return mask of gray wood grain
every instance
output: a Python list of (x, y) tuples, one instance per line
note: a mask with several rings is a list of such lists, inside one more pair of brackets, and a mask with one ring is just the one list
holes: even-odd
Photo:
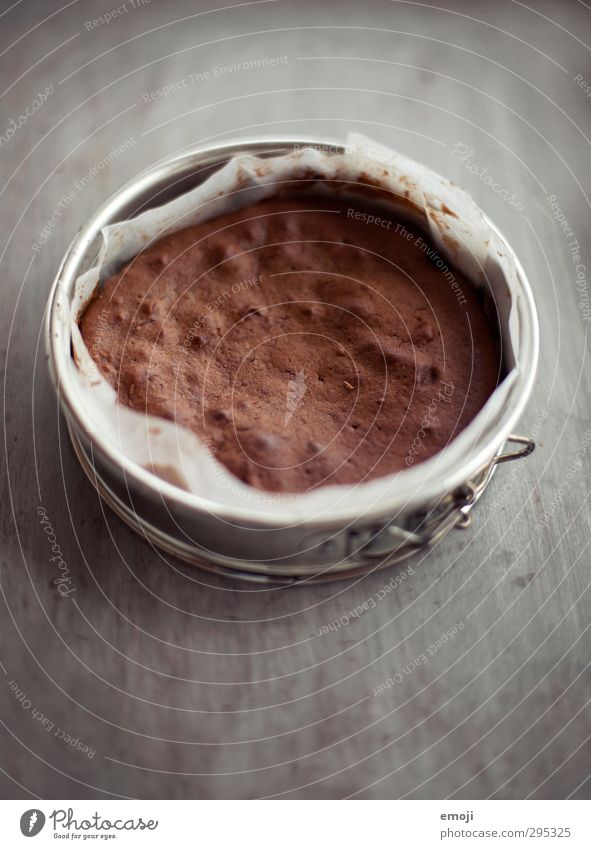
[[(2, 347), (5, 370), (1, 648), (2, 795), (9, 797), (366, 797), (457, 798), (588, 797), (591, 744), (589, 661), (589, 451), (584, 455), (591, 408), (588, 329), (568, 244), (545, 198), (554, 194), (581, 248), (581, 263), (591, 272), (588, 160), (591, 100), (578, 82), (591, 83), (590, 10), (582, 3), (438, 3), (384, 2), (324, 4), (281, 0), (229, 8), (206, 2), (136, 3), (109, 23), (85, 25), (117, 4), (80, 2), (59, 12), (61, 3), (23, 0), (0, 19), (1, 114), (0, 129)], [(52, 278), (73, 232), (100, 203), (140, 169), (189, 144), (253, 134), (311, 134), (341, 137), (350, 129), (364, 132), (427, 164), (467, 188), (514, 244), (534, 284), (543, 339), (537, 384), (521, 430), (538, 434), (538, 450), (526, 463), (501, 469), (467, 531), (453, 534), (428, 555), (411, 561), (413, 573), (373, 609), (321, 637), (320, 629), (375, 595), (395, 573), (379, 573), (348, 584), (267, 591), (206, 576), (150, 548), (102, 505), (77, 465), (47, 377), (42, 341), (43, 313)], [(45, 508), (76, 590), (65, 599), (54, 589), (55, 566), (37, 506)], [(54, 86), (46, 102), (12, 134), (8, 129), (46, 86)], [(215, 73), (212, 69), (272, 57), (288, 57), (281, 65)], [(457, 622), (465, 627), (430, 656), (428, 648)], [(130, 148), (103, 168), (98, 164), (131, 137)], [(50, 235), (38, 254), (31, 246), (51, 220)], [(143, 97), (184, 79), (168, 96)], [(376, 696), (373, 690), (389, 677), (400, 682)], [(455, 145), (474, 151), (462, 163)], [(82, 189), (75, 184), (95, 169), (97, 173)], [(505, 188), (518, 199), (512, 206), (501, 194)]]

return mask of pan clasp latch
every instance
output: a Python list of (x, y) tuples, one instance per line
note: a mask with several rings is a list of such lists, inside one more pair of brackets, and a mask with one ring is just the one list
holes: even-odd
[(535, 450), (535, 441), (527, 436), (512, 434), (506, 438), (503, 448), (509, 443), (515, 444), (522, 447), (512, 450), (504, 451), (500, 450), (491, 461), (474, 476), (475, 484), (477, 492), (476, 501), (487, 487), (497, 466), (501, 464), (529, 456)]
[(415, 530), (410, 530), (393, 523), (365, 533), (365, 543), (360, 532), (351, 532), (349, 539), (349, 556), (372, 560), (386, 557), (393, 562), (403, 559), (420, 550), (433, 546), (450, 530), (460, 522), (466, 521), (469, 510), (477, 498), (477, 490), (473, 484), (469, 483), (459, 486), (429, 511), (416, 516)]
[(348, 557), (360, 558), (370, 561), (385, 558), (387, 562), (397, 562), (419, 551), (434, 546), (453, 528), (467, 528), (470, 522), (470, 512), (486, 488), (497, 465), (529, 456), (535, 448), (535, 442), (528, 437), (517, 435), (509, 435), (504, 443), (514, 443), (522, 447), (513, 450), (501, 451), (468, 482), (457, 487), (428, 512), (418, 515), (413, 530), (404, 529), (395, 523), (361, 534), (357, 530), (349, 533)]
[(535, 450), (535, 441), (528, 437), (521, 435), (516, 435), (512, 434), (507, 437), (506, 443), (515, 443), (522, 446), (520, 449), (509, 451), (496, 455), (492, 462), (493, 466), (506, 462), (527, 457)]

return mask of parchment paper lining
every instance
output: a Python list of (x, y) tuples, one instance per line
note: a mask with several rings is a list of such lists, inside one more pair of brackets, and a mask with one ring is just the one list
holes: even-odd
[[(400, 488), (412, 495), (443, 469), (461, 465), (502, 412), (511, 387), (517, 375), (519, 343), (516, 315), (517, 280), (512, 254), (486, 223), (470, 196), (430, 170), (361, 135), (348, 136), (345, 155), (306, 148), (273, 158), (242, 156), (233, 159), (196, 188), (129, 221), (113, 224), (102, 229), (102, 243), (96, 264), (77, 279), (72, 303), (59, 303), (64, 329), (70, 328), (73, 354), (69, 364), (79, 400), (100, 434), (132, 461), (195, 494), (228, 507), (250, 507), (264, 503), (265, 513), (285, 513), (286, 503), (294, 519), (313, 510), (329, 519), (331, 509), (356, 506), (360, 512)], [(148, 245), (163, 236), (277, 194), (287, 182), (313, 179), (343, 181), (367, 193), (363, 186), (380, 187), (423, 218), (423, 224), (442, 258), (452, 263), (493, 297), (498, 315), (507, 375), (473, 422), (437, 456), (404, 471), (357, 485), (327, 486), (299, 496), (262, 493), (236, 479), (192, 432), (158, 417), (142, 414), (117, 403), (116, 393), (100, 373), (81, 337), (77, 322), (98, 285)]]

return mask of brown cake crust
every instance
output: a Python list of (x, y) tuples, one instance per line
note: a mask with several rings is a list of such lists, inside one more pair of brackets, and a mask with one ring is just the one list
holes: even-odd
[(351, 206), (334, 199), (302, 198), (266, 201), (167, 236), (140, 254), (107, 282), (80, 319), (81, 334), (99, 368), (117, 392), (121, 404), (178, 422), (194, 431), (233, 474), (253, 486), (267, 491), (302, 492), (321, 485), (359, 482), (406, 468), (437, 453), (474, 418), (497, 385), (501, 366), (497, 337), (470, 282), (436, 254), (421, 232), (361, 206)]

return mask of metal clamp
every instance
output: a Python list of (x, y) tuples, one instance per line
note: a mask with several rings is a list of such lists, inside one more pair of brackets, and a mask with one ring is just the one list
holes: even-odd
[(383, 558), (389, 564), (402, 560), (419, 550), (435, 546), (453, 527), (466, 528), (469, 524), (470, 518), (469, 513), (483, 493), (491, 479), (497, 465), (529, 456), (535, 448), (535, 442), (528, 437), (517, 435), (509, 435), (505, 443), (518, 443), (522, 448), (498, 454), (475, 475), (474, 479), (457, 488), (434, 507), (431, 511), (417, 517), (418, 521), (416, 530), (408, 530), (393, 523), (385, 527), (364, 532), (354, 531), (350, 532), (348, 540), (348, 556), (355, 560), (361, 559), (367, 562), (377, 561)]
[(511, 451), (496, 455), (492, 462), (492, 466), (505, 462), (526, 457), (530, 455), (535, 450), (535, 441), (528, 437), (520, 435), (508, 435), (506, 442), (511, 442), (523, 445), (521, 449), (515, 451)]

